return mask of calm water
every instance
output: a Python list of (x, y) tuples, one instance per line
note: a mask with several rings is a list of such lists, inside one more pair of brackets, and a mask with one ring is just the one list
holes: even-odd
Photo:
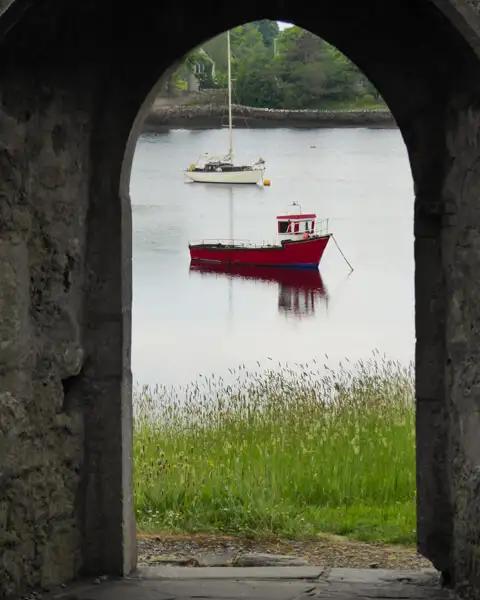
[[(256, 361), (271, 367), (271, 360), (284, 363), (323, 362), (327, 353), (330, 364), (345, 357), (354, 360), (371, 356), (373, 348), (405, 363), (414, 356), (413, 257), (413, 186), (405, 147), (398, 130), (359, 129), (337, 130), (239, 130), (235, 132), (235, 150), (239, 159), (266, 158), (271, 187), (249, 186), (213, 186), (185, 183), (181, 171), (203, 152), (224, 152), (226, 145), (227, 131), (178, 131), (139, 138), (132, 174), (134, 282), (132, 359), (134, 380), (141, 383), (182, 384), (196, 379), (199, 374), (222, 374), (241, 363), (256, 369)], [(330, 220), (330, 228), (354, 269), (353, 274), (332, 241), (328, 246), (320, 266), (320, 279), (311, 274), (295, 274), (293, 280), (279, 280), (273, 271), (261, 272), (262, 279), (218, 273), (190, 272), (188, 246), (189, 239), (231, 237), (259, 240), (275, 238), (276, 216), (294, 201), (299, 202), (304, 210)]]

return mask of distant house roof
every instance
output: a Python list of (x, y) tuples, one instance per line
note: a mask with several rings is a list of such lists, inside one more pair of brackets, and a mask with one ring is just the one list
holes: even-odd
[(198, 52), (204, 56), (204, 57), (212, 63), (214, 63), (213, 59), (212, 59), (206, 51), (202, 48), (198, 48)]

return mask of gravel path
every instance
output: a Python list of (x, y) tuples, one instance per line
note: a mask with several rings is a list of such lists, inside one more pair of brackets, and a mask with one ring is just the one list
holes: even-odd
[(177, 535), (169, 533), (155, 535), (145, 534), (138, 534), (138, 566), (166, 564), (193, 566), (226, 566), (239, 564), (246, 559), (255, 563), (255, 556), (258, 556), (258, 566), (265, 566), (268, 559), (265, 555), (279, 555), (304, 559), (305, 564), (313, 566), (364, 568), (381, 568), (421, 570), (432, 567), (431, 563), (416, 552), (414, 548), (402, 546), (352, 541), (339, 536), (325, 535), (317, 540), (301, 541), (275, 540), (254, 540), (238, 537), (201, 535)]

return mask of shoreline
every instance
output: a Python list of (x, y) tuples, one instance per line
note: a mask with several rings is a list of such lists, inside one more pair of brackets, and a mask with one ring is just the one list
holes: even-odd
[[(388, 129), (393, 129), (398, 127), (389, 110), (377, 109), (334, 111), (332, 110), (295, 110), (255, 108), (233, 105), (232, 110), (234, 127), (238, 129), (247, 128), (265, 129), (280, 128), (312, 129), (317, 128), (355, 128), (362, 127)], [(226, 107), (213, 104), (191, 106), (183, 105), (154, 106), (143, 124), (142, 133), (159, 133), (173, 129), (218, 129), (227, 127), (228, 112)]]

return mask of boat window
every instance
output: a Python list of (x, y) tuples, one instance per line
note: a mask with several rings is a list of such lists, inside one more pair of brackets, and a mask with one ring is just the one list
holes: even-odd
[(307, 220), (305, 223), (305, 232), (308, 232), (309, 230), (309, 223)]
[(288, 221), (280, 221), (278, 224), (278, 233), (287, 233), (290, 222)]
[(294, 231), (295, 233), (299, 233), (300, 225), (299, 223), (295, 223), (294, 226)]

